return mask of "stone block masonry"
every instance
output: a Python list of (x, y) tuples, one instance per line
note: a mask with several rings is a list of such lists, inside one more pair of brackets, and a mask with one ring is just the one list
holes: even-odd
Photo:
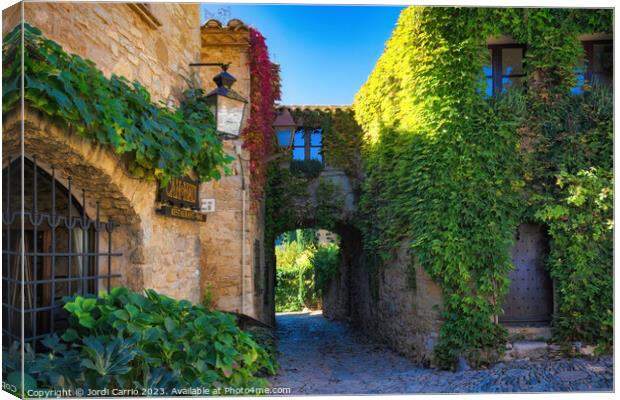
[(363, 264), (350, 269), (351, 279), (351, 316), (354, 324), (376, 340), (386, 343), (396, 351), (424, 365), (429, 365), (441, 324), (440, 314), (443, 302), (441, 289), (415, 260), (415, 256), (409, 251), (409, 242), (403, 242), (394, 259), (378, 272), (377, 281), (376, 296), (371, 295), (369, 268)]
[[(263, 235), (264, 217), (261, 203), (255, 208), (250, 207), (249, 191), (241, 190), (250, 186), (249, 157), (241, 139), (224, 142), (227, 154), (241, 157), (231, 166), (232, 174), (219, 180), (200, 184), (200, 197), (216, 199), (216, 210), (203, 222), (171, 218), (156, 213), (157, 183), (133, 177), (112, 150), (77, 136), (69, 130), (60, 128), (40, 113), (28, 109), (26, 115), (26, 157), (35, 157), (42, 168), (56, 167), (61, 184), (66, 184), (66, 177), (72, 176), (75, 191), (87, 190), (89, 203), (84, 205), (88, 215), (94, 213), (95, 200), (100, 202), (104, 214), (122, 225), (114, 232), (112, 247), (123, 255), (113, 261), (113, 272), (122, 275), (111, 284), (123, 285), (135, 290), (150, 288), (175, 298), (201, 302), (205, 288), (210, 287), (216, 304), (221, 310), (241, 312), (269, 322), (259, 283), (264, 268)], [(40, 29), (45, 36), (61, 45), (65, 51), (93, 61), (105, 76), (117, 75), (140, 82), (149, 91), (152, 101), (172, 106), (179, 106), (183, 91), (194, 85), (209, 91), (216, 86), (211, 80), (219, 71), (218, 67), (189, 67), (194, 62), (230, 63), (229, 72), (236, 76), (235, 91), (250, 100), (249, 46), (248, 27), (235, 19), (225, 26), (214, 20), (200, 27), (200, 4), (156, 3), (91, 3), (29, 2), (17, 5), (3, 11), (3, 36), (11, 31), (21, 20)], [(3, 126), (4, 162), (19, 156), (20, 117), (18, 112), (5, 116)]]
[[(246, 314), (267, 323), (271, 322), (273, 311), (268, 308), (263, 300), (264, 250), (264, 206), (262, 201), (256, 202), (255, 207), (251, 207), (249, 186), (251, 178), (249, 160), (251, 155), (243, 147), (243, 139), (225, 141), (224, 145), (227, 153), (237, 157), (231, 166), (232, 174), (217, 181), (207, 182), (201, 185), (199, 197), (215, 199), (215, 212), (209, 214), (206, 224), (200, 233), (201, 250), (204, 255), (201, 259), (201, 287), (211, 292), (217, 308)], [(226, 26), (215, 20), (209, 20), (201, 28), (201, 46), (200, 63), (230, 63), (228, 70), (237, 80), (233, 88), (246, 99), (250, 99), (250, 74), (248, 53), (249, 45), (249, 28), (239, 20), (230, 20)], [(199, 68), (200, 80), (208, 91), (216, 85), (210, 80), (221, 69), (216, 66)], [(249, 116), (250, 107), (247, 106), (244, 124)]]
[[(126, 3), (25, 2), (24, 7), (24, 17), (25, 21), (41, 29), (44, 35), (62, 45), (66, 51), (93, 60), (106, 76), (113, 74), (126, 77), (130, 81), (137, 80), (150, 90), (153, 100), (178, 104), (179, 99), (192, 73), (189, 64), (198, 60), (200, 52), (200, 13), (198, 4), (152, 3), (145, 3), (144, 11), (140, 12)], [(157, 26), (146, 21), (144, 15), (145, 11), (161, 24)], [(3, 35), (14, 26), (4, 26)]]

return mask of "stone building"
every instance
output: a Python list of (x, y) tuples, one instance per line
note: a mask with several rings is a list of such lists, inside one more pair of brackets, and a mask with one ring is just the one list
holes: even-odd
[[(341, 246), (343, 257), (338, 277), (331, 282), (323, 297), (323, 312), (326, 317), (350, 321), (362, 331), (375, 339), (386, 343), (395, 350), (424, 364), (430, 363), (443, 321), (441, 315), (443, 304), (442, 288), (428, 274), (412, 252), (408, 241), (401, 242), (399, 249), (380, 271), (374, 289), (370, 285), (371, 266), (364, 264), (369, 255), (363, 255), (360, 233), (352, 222), (358, 209), (357, 199), (351, 189), (355, 184), (342, 170), (329, 165), (329, 160), (324, 160), (320, 143), (316, 149), (312, 135), (319, 135), (322, 126), (305, 126), (304, 121), (296, 121), (292, 115), (294, 110), (333, 110), (341, 107), (287, 105), (282, 107), (275, 121), (280, 145), (286, 148), (293, 160), (317, 159), (326, 165), (318, 178), (310, 181), (304, 199), (297, 199), (296, 204), (316, 202), (316, 188), (319, 180), (333, 180), (349, 200), (336, 218), (336, 231), (342, 239)], [(550, 339), (552, 316), (557, 307), (553, 282), (546, 267), (549, 239), (545, 226), (525, 221), (518, 226), (510, 256), (516, 269), (511, 272), (509, 291), (502, 305), (504, 313), (497, 322), (507, 327), (512, 338)], [(524, 84), (525, 74), (524, 64), (526, 45), (504, 36), (488, 39), (489, 63), (485, 70), (485, 78), (489, 80), (488, 95), (513, 85), (520, 86)], [(587, 57), (581, 76), (581, 84), (585, 81), (613, 86), (613, 46), (611, 34), (598, 33), (579, 36)], [(311, 206), (309, 213), (307, 208), (299, 208), (298, 224), (288, 228), (323, 228), (315, 223)], [(572, 90), (577, 94), (582, 89), (578, 86)]]
[[(207, 200), (208, 210), (180, 210), (180, 214), (194, 219), (177, 218), (158, 212), (162, 205), (157, 183), (133, 176), (111, 148), (80, 137), (26, 104), (23, 116), (19, 107), (3, 116), (3, 175), (4, 193), (13, 191), (3, 199), (4, 212), (20, 208), (19, 177), (24, 172), (25, 211), (33, 214), (53, 211), (68, 220), (77, 215), (91, 223), (75, 228), (52, 227), (44, 219), (25, 224), (26, 278), (38, 282), (27, 287), (25, 301), (33, 320), (25, 335), (35, 337), (54, 329), (54, 321), (62, 320), (60, 298), (72, 292), (93, 293), (121, 284), (137, 291), (150, 288), (175, 298), (201, 302), (206, 289), (218, 308), (271, 322), (271, 317), (254, 282), (260, 275), (253, 272), (262, 268), (263, 217), (261, 207), (250, 208), (246, 187), (250, 185), (249, 156), (240, 138), (224, 141), (224, 151), (236, 159), (231, 166), (232, 174), (219, 180), (200, 183), (197, 200)], [(93, 61), (107, 78), (114, 74), (140, 83), (147, 89), (153, 101), (176, 107), (190, 82), (196, 82), (207, 92), (216, 87), (211, 78), (219, 72), (219, 66), (191, 67), (190, 63), (225, 63), (237, 80), (234, 90), (246, 99), (250, 99), (249, 46), (248, 27), (236, 19), (225, 25), (213, 20), (201, 26), (199, 4), (23, 2), (3, 10), (3, 38), (22, 21), (41, 30), (43, 35), (62, 46), (65, 51)], [(18, 270), (19, 245), (16, 225), (3, 219), (5, 238), (3, 245), (3, 265), (15, 265), (13, 270), (4, 269), (3, 278)], [(3, 298), (4, 315), (17, 304), (16, 289)], [(115, 225), (108, 235), (107, 224), (98, 230), (92, 226), (111, 220)], [(24, 128), (22, 160), (21, 135), (22, 122)], [(11, 334), (11, 328), (5, 320), (5, 333)]]
[[(250, 207), (250, 156), (241, 139), (223, 141), (225, 152), (234, 157), (231, 175), (199, 184), (194, 200), (205, 203), (204, 211), (184, 209), (178, 212), (193, 219), (175, 218), (158, 212), (162, 206), (157, 183), (132, 176), (122, 159), (109, 148), (83, 138), (26, 105), (23, 116), (19, 107), (3, 115), (3, 266), (3, 276), (15, 286), (20, 250), (30, 254), (27, 280), (38, 282), (27, 286), (25, 302), (30, 320), (25, 327), (33, 338), (54, 328), (54, 320), (61, 320), (60, 297), (74, 292), (93, 293), (119, 284), (135, 290), (150, 288), (175, 298), (199, 302), (208, 291), (217, 308), (247, 315), (271, 325), (274, 321), (275, 258), (272, 239), (265, 237), (265, 204)], [(67, 51), (93, 61), (106, 77), (114, 74), (142, 83), (153, 99), (172, 107), (180, 104), (183, 92), (191, 82), (208, 91), (216, 87), (210, 79), (220, 71), (218, 66), (190, 67), (190, 63), (229, 64), (229, 72), (236, 77), (235, 91), (250, 100), (249, 29), (241, 21), (232, 20), (225, 25), (212, 19), (201, 26), (199, 4), (97, 3), (24, 2), (3, 11), (3, 38), (22, 20), (35, 27)], [(406, 242), (379, 275), (376, 296), (371, 295), (368, 266), (364, 264), (362, 237), (354, 222), (357, 209), (356, 182), (328, 161), (318, 179), (311, 181), (300, 203), (308, 205), (291, 228), (321, 228), (312, 213), (321, 179), (329, 182), (343, 193), (342, 209), (336, 218), (334, 232), (340, 236), (343, 255), (339, 277), (330, 284), (323, 301), (326, 317), (350, 320), (368, 334), (421, 361), (429, 362), (441, 324), (442, 291), (412, 255)], [(540, 226), (522, 224), (512, 253), (515, 269), (502, 323), (519, 328), (534, 325), (547, 329), (554, 308), (552, 283), (543, 267), (547, 236)], [(490, 92), (522, 83), (524, 46), (506, 37), (489, 39), (490, 62), (487, 73)], [(610, 83), (613, 79), (611, 35), (591, 35), (581, 37), (590, 60), (584, 77)], [(292, 129), (309, 128), (296, 144), (292, 131), (282, 132), (294, 159), (323, 161), (319, 127), (300, 125), (289, 116), (279, 116), (275, 123)], [(95, 223), (56, 231), (46, 219), (26, 218), (24, 248), (16, 241), (17, 222), (6, 217), (22, 205), (18, 183), (23, 173), (25, 179), (24, 200), (25, 212), (55, 213), (69, 219), (74, 215)], [(10, 288), (3, 298), (5, 334), (13, 334), (10, 322), (20, 298)], [(326, 109), (322, 106), (288, 106), (284, 109)], [(98, 225), (109, 220), (116, 226)], [(525, 292), (533, 293), (526, 297), (515, 294)]]

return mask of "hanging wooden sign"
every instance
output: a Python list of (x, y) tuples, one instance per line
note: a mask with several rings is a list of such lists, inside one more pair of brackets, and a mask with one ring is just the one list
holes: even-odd
[(199, 182), (186, 177), (184, 178), (172, 178), (166, 187), (159, 189), (157, 199), (161, 206), (156, 211), (163, 215), (179, 218), (198, 221), (206, 221), (206, 215), (199, 212), (200, 207), (199, 192)]
[(163, 215), (179, 218), (197, 221), (203, 222), (206, 221), (206, 215), (196, 211), (165, 205), (155, 211)]
[(158, 200), (163, 203), (168, 203), (179, 207), (195, 209), (199, 209), (199, 185), (198, 181), (191, 180), (190, 178), (172, 178), (166, 187), (159, 189)]

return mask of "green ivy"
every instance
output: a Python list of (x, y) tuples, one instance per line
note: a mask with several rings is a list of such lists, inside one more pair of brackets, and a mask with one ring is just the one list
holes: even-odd
[(300, 177), (304, 177), (309, 179), (313, 179), (318, 177), (324, 169), (324, 165), (321, 161), (314, 159), (308, 160), (292, 160), (290, 164), (290, 170), (293, 175)]
[[(111, 146), (117, 154), (124, 155), (130, 171), (137, 177), (158, 178), (164, 186), (171, 177), (181, 177), (193, 170), (201, 180), (218, 179), (221, 175), (221, 171), (233, 158), (226, 155), (214, 128), (214, 121), (201, 90), (190, 90), (185, 93), (185, 103), (179, 108), (174, 110), (153, 102), (147, 89), (136, 81), (132, 82), (113, 74), (108, 80), (92, 61), (65, 52), (60, 45), (44, 37), (39, 29), (23, 24), (24, 46), (21, 46), (22, 25), (17, 26), (3, 41), (3, 115), (19, 106), (22, 73), (25, 81), (24, 100), (29, 106), (52, 118), (56, 123), (100, 144)], [(24, 70), (20, 69), (22, 49), (24, 58)]]
[(532, 115), (525, 134), (535, 139), (535, 144), (525, 152), (524, 157), (527, 167), (527, 216), (548, 225), (551, 239), (548, 265), (555, 288), (556, 310), (553, 323), (553, 335), (558, 341), (579, 340), (599, 345), (600, 349), (609, 349), (613, 340), (613, 154), (613, 96), (609, 88), (595, 87), (579, 96), (567, 96), (554, 102), (553, 106), (536, 104), (528, 110)]
[(549, 224), (552, 241), (549, 262), (552, 277), (556, 283), (556, 293), (558, 293), (558, 311), (554, 320), (555, 328), (554, 333), (556, 338), (562, 340), (581, 340), (591, 343), (596, 343), (603, 347), (609, 346), (613, 340), (613, 176), (611, 170), (597, 170), (593, 168), (586, 171), (581, 171), (574, 175), (563, 173), (558, 177), (558, 187), (564, 190), (565, 196), (555, 203), (550, 203), (538, 211), (535, 216)]
[(285, 232), (299, 228), (302, 223), (301, 218), (302, 214), (299, 210), (300, 205), (297, 204), (297, 199), (306, 197), (308, 185), (308, 179), (294, 175), (290, 170), (279, 164), (274, 163), (270, 163), (268, 167), (265, 200), (265, 215), (266, 213), (265, 227), (266, 243), (273, 243), (277, 236)]
[(348, 108), (337, 108), (333, 109), (327, 107), (323, 108), (303, 108), (291, 109), (291, 114), (294, 119), (299, 125), (312, 128), (319, 127), (322, 129), (322, 153), (326, 163), (331, 167), (342, 169), (349, 177), (357, 178), (360, 171), (360, 150), (362, 134), (359, 125), (356, 123), (352, 109)]
[[(407, 241), (423, 267), (442, 288), (444, 296), (443, 323), (435, 350), (435, 365), (451, 369), (461, 354), (477, 365), (495, 360), (501, 353), (507, 331), (496, 322), (508, 285), (508, 274), (512, 267), (509, 252), (518, 222), (542, 209), (537, 216), (551, 225), (552, 248), (550, 259), (553, 277), (567, 290), (553, 327), (561, 331), (577, 321), (604, 327), (602, 334), (608, 336), (610, 305), (594, 306), (592, 294), (609, 289), (603, 277), (610, 266), (606, 238), (608, 209), (590, 199), (575, 205), (560, 190), (542, 190), (550, 187), (549, 178), (558, 176), (561, 164), (582, 158), (581, 167), (602, 165), (592, 157), (594, 152), (609, 157), (610, 131), (600, 127), (610, 117), (597, 115), (601, 105), (592, 104), (591, 115), (584, 114), (574, 129), (579, 133), (578, 139), (569, 139), (559, 130), (548, 130), (550, 114), (556, 122), (567, 119), (564, 110), (557, 108), (558, 99), (570, 99), (569, 91), (575, 82), (575, 70), (583, 53), (577, 34), (609, 30), (612, 12), (596, 10), (411, 7), (403, 11), (384, 53), (355, 99), (355, 115), (364, 132), (362, 154), (365, 176), (359, 205), (367, 264), (371, 270), (371, 281), (383, 264), (391, 261), (400, 243)], [(483, 66), (487, 63), (486, 39), (505, 34), (528, 46), (526, 65), (528, 91), (524, 94), (517, 89), (491, 98), (484, 98)], [(595, 228), (597, 245), (568, 269), (564, 255), (575, 257), (587, 242), (570, 238), (573, 229)], [(574, 170), (573, 188), (581, 187), (600, 197), (611, 174), (604, 171), (590, 179)], [(560, 147), (563, 157), (548, 160), (549, 146), (562, 139), (568, 142), (586, 141), (592, 132), (599, 139), (584, 155), (575, 153), (575, 147)], [(575, 227), (559, 227), (548, 206), (568, 203), (575, 215)], [(596, 264), (602, 262), (593, 276), (602, 277), (591, 284), (567, 284), (576, 273)], [(574, 328), (570, 337), (601, 338), (589, 330), (587, 335)], [(579, 313), (593, 311), (588, 320)], [(587, 126), (598, 126), (590, 133)], [(522, 151), (529, 144), (534, 150)], [(598, 210), (592, 218), (584, 216)]]
[(321, 293), (325, 293), (328, 287), (329, 283), (333, 281), (338, 277), (340, 269), (340, 249), (338, 245), (334, 243), (330, 243), (328, 244), (320, 245), (311, 258), (311, 262), (313, 266), (315, 279), (315, 288)]
[[(283, 164), (270, 163), (267, 174), (266, 199), (265, 211), (267, 216), (265, 224), (266, 240), (270, 241), (285, 232), (299, 228), (312, 227), (334, 230), (337, 221), (341, 218), (345, 200), (340, 188), (327, 179), (308, 174), (300, 173), (298, 167), (284, 168)], [(308, 199), (310, 185), (318, 180), (315, 192), (316, 198), (314, 202)]]
[(342, 217), (345, 201), (344, 196), (340, 188), (332, 182), (326, 179), (319, 179), (318, 185), (316, 191), (316, 205), (314, 208), (315, 225), (318, 227), (329, 230), (335, 230), (337, 221)]

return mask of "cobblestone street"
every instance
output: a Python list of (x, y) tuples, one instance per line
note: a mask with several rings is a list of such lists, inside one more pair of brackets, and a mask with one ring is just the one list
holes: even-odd
[(348, 328), (345, 324), (324, 319), (319, 312), (277, 315), (277, 330), (280, 370), (278, 375), (272, 380), (274, 387), (291, 387), (291, 395), (308, 394), (385, 394), (416, 393), (496, 392), (609, 391), (613, 390), (613, 359), (607, 356), (592, 360), (581, 358), (530, 362), (522, 360), (496, 364), (493, 368), (484, 370), (471, 370), (455, 373), (419, 367), (412, 362), (381, 345), (368, 342)]

